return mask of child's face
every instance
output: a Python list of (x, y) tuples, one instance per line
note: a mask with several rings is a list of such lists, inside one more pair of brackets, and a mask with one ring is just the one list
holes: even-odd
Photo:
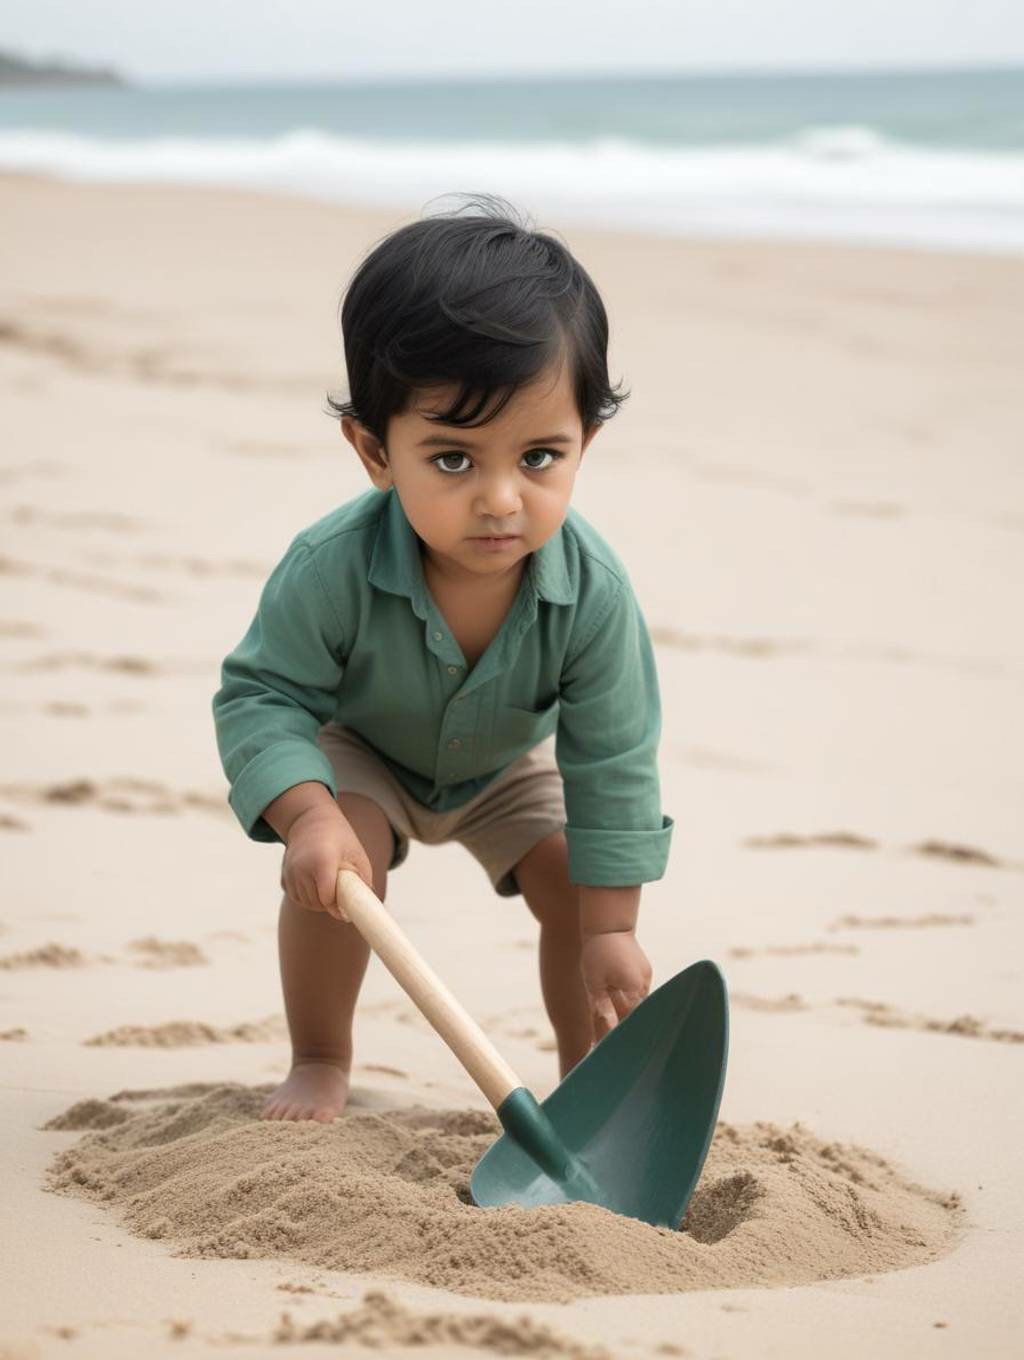
[[(514, 570), (560, 528), (566, 514), (579, 464), (596, 428), (585, 438), (572, 390), (568, 364), (546, 371), (531, 386), (519, 390), (494, 420), (471, 429), (441, 425), (426, 418), (431, 411), (444, 410), (459, 390), (425, 390), (416, 394), (406, 411), (390, 420), (386, 450), (362, 427), (347, 417), (342, 422), (343, 432), (356, 448), (376, 487), (395, 487), (407, 518), (425, 545), (424, 552), (431, 564), (454, 584), (497, 579)], [(518, 535), (498, 548), (477, 541), (482, 535)]]

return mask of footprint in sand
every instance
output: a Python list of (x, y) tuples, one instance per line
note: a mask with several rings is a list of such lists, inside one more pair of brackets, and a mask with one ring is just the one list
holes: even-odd
[(129, 942), (125, 948), (140, 956), (136, 966), (154, 969), (163, 969), (206, 965), (210, 961), (196, 944), (186, 941), (162, 941), (153, 936), (146, 936)]
[[(366, 1289), (359, 1303), (342, 1314), (308, 1323), (295, 1320), (286, 1310), (268, 1336), (245, 1337), (253, 1344), (292, 1345), (315, 1341), (374, 1348), (384, 1347), (392, 1353), (401, 1348), (429, 1345), (449, 1354), (455, 1349), (466, 1347), (497, 1355), (541, 1355), (550, 1360), (613, 1360), (613, 1354), (602, 1344), (587, 1344), (559, 1329), (524, 1314), (512, 1320), (488, 1311), (428, 1311), (407, 1306), (383, 1289)], [(682, 1348), (657, 1346), (656, 1353), (684, 1355)], [(312, 1292), (305, 1286), (291, 1286), (291, 1292)]]
[[(199, 946), (187, 941), (164, 941), (150, 935), (130, 942), (125, 946), (130, 955), (135, 955), (129, 960), (137, 967), (164, 969), (203, 965), (209, 962)], [(88, 956), (78, 949), (55, 942), (50, 942), (31, 950), (0, 956), (0, 969), (11, 971), (40, 967), (58, 968), (83, 967), (97, 963), (118, 963), (118, 957), (104, 954)]]
[[(763, 849), (785, 849), (821, 846), (861, 849), (879, 849), (879, 842), (859, 834), (845, 831), (806, 834), (784, 832), (768, 835), (747, 837), (741, 843), (748, 848)], [(964, 864), (998, 868), (1010, 867), (1007, 863), (988, 852), (969, 845), (930, 839), (907, 848), (910, 853)]]
[[(1024, 1031), (992, 1027), (976, 1017), (966, 1014), (950, 1020), (940, 1020), (901, 1012), (887, 1003), (851, 998), (838, 998), (834, 1005), (862, 1010), (864, 1022), (881, 1027), (911, 1029), (998, 1042), (1024, 1043)], [(730, 1001), (733, 1006), (767, 1012), (807, 1011), (812, 1008), (796, 992), (779, 999), (759, 997), (749, 993), (730, 991)]]
[(49, 329), (20, 319), (0, 322), (0, 343), (11, 345), (24, 352), (39, 354), (77, 371), (125, 377), (144, 383), (183, 387), (201, 387), (237, 391), (274, 392), (282, 395), (308, 392), (310, 379), (306, 374), (285, 375), (255, 374), (248, 371), (216, 370), (210, 362), (196, 363), (192, 356), (177, 353), (171, 345), (164, 343), (125, 344), (118, 347), (83, 334), (74, 334), (69, 330)]
[[(5, 663), (1, 669), (16, 672), (81, 670), (96, 671), (111, 671), (118, 675), (134, 675), (145, 679), (158, 678), (168, 675), (209, 675), (210, 663), (206, 661), (191, 661), (178, 658), (171, 660), (157, 660), (149, 656), (102, 656), (95, 652), (78, 651), (74, 652), (49, 652), (20, 661)], [(111, 707), (130, 707), (129, 701), (121, 700)]]
[(231, 576), (246, 578), (264, 578), (268, 573), (272, 564), (245, 559), (233, 559), (221, 560), (171, 554), (136, 554), (130, 557), (120, 556), (97, 550), (89, 550), (80, 554), (93, 565), (112, 568), (118, 573), (137, 570), (181, 572), (202, 578)]
[(865, 1022), (881, 1027), (911, 1029), (998, 1042), (1024, 1043), (1024, 1031), (990, 1026), (980, 1019), (969, 1014), (960, 1015), (950, 1020), (942, 1020), (905, 1013), (886, 1003), (853, 998), (839, 998), (836, 1004), (862, 1010)]
[(191, 791), (176, 791), (159, 782), (125, 776), (99, 781), (75, 779), (49, 785), (11, 784), (0, 786), (0, 795), (15, 801), (71, 805), (95, 805), (105, 810), (123, 813), (166, 814), (195, 809), (216, 813), (223, 816), (230, 812), (224, 799)]
[(26, 672), (80, 669), (111, 672), (149, 678), (179, 675), (201, 675), (209, 673), (210, 666), (207, 661), (182, 659), (158, 660), (148, 657), (127, 654), (107, 656), (80, 650), (49, 653), (5, 665), (3, 669), (22, 673)]
[(39, 967), (58, 968), (83, 967), (90, 961), (77, 948), (70, 948), (55, 942), (51, 942), (31, 950), (10, 954), (0, 957), (0, 969), (10, 971)]
[(7, 668), (23, 672), (77, 668), (146, 676), (167, 673), (168, 668), (163, 668), (149, 658), (134, 656), (100, 656), (94, 653), (79, 651), (52, 653), (26, 660)]
[(824, 846), (861, 849), (877, 849), (877, 842), (869, 838), (848, 831), (835, 831), (805, 835), (787, 832), (777, 833), (771, 835), (747, 837), (742, 842), (746, 847), (760, 849), (784, 849), (814, 846)]
[(958, 863), (984, 865), (990, 867), (1003, 867), (1002, 862), (994, 856), (987, 852), (968, 845), (933, 840), (929, 840), (910, 847), (913, 853), (952, 861)]
[(164, 603), (168, 598), (149, 587), (133, 584), (123, 580), (104, 577), (63, 567), (26, 562), (6, 556), (0, 556), (0, 575), (26, 577), (86, 591), (92, 594), (101, 595), (147, 603)]
[(82, 1041), (83, 1046), (108, 1047), (153, 1047), (168, 1048), (189, 1047), (227, 1043), (263, 1043), (276, 1042), (287, 1037), (287, 1028), (283, 1017), (271, 1016), (261, 1021), (240, 1023), (233, 1026), (223, 1027), (192, 1020), (171, 1021), (153, 1026), (124, 1025)]
[(0, 1032), (0, 1042), (18, 1042), (27, 1040), (28, 1036), (28, 1030), (22, 1027), (17, 1027)]
[(54, 700), (40, 705), (21, 702), (0, 702), (0, 711), (7, 713), (41, 713), (60, 718), (86, 718), (99, 714), (137, 713), (144, 711), (145, 705), (135, 700), (127, 699), (115, 699), (92, 706), (75, 701)]

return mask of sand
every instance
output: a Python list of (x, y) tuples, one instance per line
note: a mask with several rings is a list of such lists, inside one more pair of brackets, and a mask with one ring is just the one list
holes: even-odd
[[(8, 176), (0, 181), (5, 231), (0, 349), (5, 435), (0, 463), (0, 709), (5, 757), (0, 779), (0, 1143), (5, 1264), (0, 1291), (0, 1356), (198, 1356), (358, 1350), (444, 1355), (820, 1357), (1011, 1356), (1024, 1321), (1015, 1277), (1022, 1250), (1021, 944), (1024, 874), (1019, 586), (1024, 546), (1021, 392), (1015, 351), (1024, 292), (1024, 260), (1010, 257), (563, 232), (601, 285), (612, 318), (612, 369), (635, 393), (589, 454), (574, 500), (626, 559), (652, 631), (663, 689), (662, 792), (678, 828), (667, 876), (644, 889), (639, 932), (659, 983), (702, 956), (723, 967), (732, 998), (730, 1066), (717, 1130), (685, 1223), (669, 1231), (586, 1205), (482, 1211), (466, 1201), (467, 1174), (498, 1126), (477, 1088), (374, 959), (357, 1010), (353, 1094), (346, 1116), (329, 1127), (259, 1122), (258, 1102), (287, 1069), (275, 946), (280, 850), (248, 843), (228, 810), (208, 711), (221, 657), (244, 631), (263, 578), (297, 529), (369, 483), (319, 405), (340, 374), (335, 309), (345, 277), (396, 217), (238, 192), (87, 186)], [(557, 1083), (556, 1057), (537, 982), (536, 927), (521, 899), (502, 901), (459, 846), (417, 847), (388, 884), (388, 908), (539, 1099)]]
[(187, 1257), (281, 1257), (335, 1270), (360, 1270), (496, 1300), (568, 1302), (580, 1297), (678, 1292), (726, 1285), (791, 1284), (907, 1267), (945, 1255), (962, 1228), (959, 1198), (908, 1184), (882, 1158), (864, 1149), (820, 1141), (798, 1126), (786, 1131), (764, 1122), (748, 1129), (719, 1124), (701, 1180), (677, 1231), (583, 1203), (525, 1209), (511, 1204), (482, 1210), (473, 1204), (468, 1178), (478, 1159), (503, 1130), (493, 1113), (418, 1109), (382, 1114), (349, 1114), (331, 1124), (289, 1128), (257, 1118), (262, 1095), (250, 1088), (223, 1086), (135, 1111), (116, 1101), (82, 1101), (47, 1123), (46, 1128), (102, 1130), (59, 1155), (48, 1176), (51, 1189), (86, 1195), (121, 1209), (128, 1226), (144, 1237), (166, 1239)]

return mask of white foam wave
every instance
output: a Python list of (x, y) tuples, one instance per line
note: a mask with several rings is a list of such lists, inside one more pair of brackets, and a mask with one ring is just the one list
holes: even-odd
[(809, 128), (782, 143), (756, 145), (660, 146), (607, 137), (587, 142), (402, 142), (345, 137), (307, 128), (268, 138), (159, 138), (113, 140), (29, 130), (0, 132), (0, 168), (47, 173), (78, 180), (229, 185), (416, 211), (436, 195), (482, 190), (506, 195), (539, 217), (555, 213), (567, 221), (687, 234), (821, 237), (954, 248), (1024, 250), (1024, 156), (930, 149), (892, 141), (865, 126)]

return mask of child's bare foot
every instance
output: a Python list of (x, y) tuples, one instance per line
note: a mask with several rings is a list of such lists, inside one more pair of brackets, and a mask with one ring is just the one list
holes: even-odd
[(329, 1062), (315, 1061), (295, 1062), (286, 1080), (270, 1095), (262, 1108), (260, 1118), (291, 1120), (312, 1119), (328, 1123), (343, 1112), (349, 1095), (350, 1074), (348, 1069)]

